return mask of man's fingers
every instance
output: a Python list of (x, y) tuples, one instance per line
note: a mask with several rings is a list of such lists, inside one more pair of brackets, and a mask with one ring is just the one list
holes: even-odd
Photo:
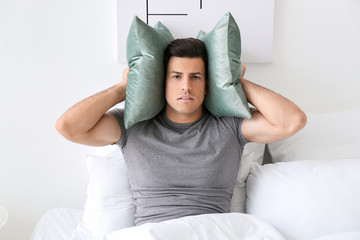
[(129, 68), (125, 68), (123, 71), (123, 73), (122, 80), (125, 81), (127, 80), (127, 75), (129, 72)]
[(241, 64), (241, 76), (243, 77), (246, 71), (246, 66), (243, 64)]

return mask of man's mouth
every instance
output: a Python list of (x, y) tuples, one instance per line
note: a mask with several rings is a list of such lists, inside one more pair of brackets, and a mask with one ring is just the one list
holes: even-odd
[(194, 99), (192, 97), (188, 96), (180, 96), (182, 97), (178, 97), (177, 100), (184, 101), (191, 101)]

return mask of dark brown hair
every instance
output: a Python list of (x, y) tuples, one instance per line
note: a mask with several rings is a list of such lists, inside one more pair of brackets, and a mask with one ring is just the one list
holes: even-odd
[(171, 42), (167, 47), (165, 51), (164, 57), (165, 67), (165, 71), (167, 71), (168, 64), (171, 57), (175, 56), (176, 57), (182, 57), (195, 58), (199, 57), (203, 59), (205, 72), (205, 79), (209, 78), (208, 77), (208, 63), (207, 54), (206, 50), (205, 45), (201, 40), (193, 38), (182, 38), (180, 39), (176, 39)]

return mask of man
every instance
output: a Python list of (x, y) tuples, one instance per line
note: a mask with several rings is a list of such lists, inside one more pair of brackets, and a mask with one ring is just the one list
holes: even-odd
[[(202, 105), (206, 96), (207, 58), (204, 43), (196, 39), (179, 39), (171, 42), (165, 52), (166, 77), (165, 82), (166, 105), (164, 111), (152, 119), (140, 122), (125, 130), (122, 110), (116, 109), (107, 112), (112, 106), (125, 100), (126, 84), (128, 69), (124, 71), (122, 81), (110, 88), (94, 95), (74, 105), (59, 118), (56, 125), (58, 131), (69, 140), (82, 144), (98, 146), (117, 143), (121, 148), (128, 167), (129, 179), (136, 206), (135, 221), (136, 225), (148, 222), (157, 222), (169, 219), (199, 214), (228, 212), (238, 168), (244, 145), (248, 142), (269, 143), (285, 138), (295, 133), (306, 124), (306, 116), (296, 105), (287, 99), (269, 90), (255, 84), (241, 77), (240, 81), (249, 102), (255, 106), (251, 119), (243, 119), (235, 117), (214, 118)], [(242, 75), (246, 67), (242, 66)]]

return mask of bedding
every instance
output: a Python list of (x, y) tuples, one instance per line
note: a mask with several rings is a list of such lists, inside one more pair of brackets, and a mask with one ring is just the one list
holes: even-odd
[[(94, 239), (89, 232), (84, 231), (80, 234), (74, 230), (81, 217), (82, 211), (77, 209), (61, 208), (57, 209), (53, 209), (44, 214), (38, 223), (31, 236), (30, 240), (49, 240), (47, 239), (56, 240), (90, 240), (88, 239), (98, 240), (102, 239), (115, 240), (120, 239), (121, 234), (128, 234), (129, 232), (124, 233), (117, 231), (112, 232), (101, 238)], [(246, 231), (242, 231), (241, 234), (243, 235), (247, 234), (247, 238), (242, 239), (252, 239), (256, 240), (261, 239), (267, 239), (265, 240), (274, 239), (279, 240), (284, 239), (277, 230), (265, 223), (265, 229), (268, 229), (275, 234), (276, 238), (262, 238), (254, 234), (258, 231), (264, 231), (264, 222), (250, 215), (235, 217), (240, 218), (234, 221), (231, 216), (227, 221), (231, 221), (231, 226), (238, 222), (241, 223), (241, 228), (246, 228)], [(222, 238), (216, 238), (219, 239), (230, 239), (229, 236), (231, 231), (231, 227), (227, 226), (227, 223), (221, 220), (220, 225), (214, 221), (210, 220), (210, 224), (203, 222), (201, 227), (205, 234), (209, 234), (205, 228), (214, 223), (219, 230), (213, 230), (217, 236), (222, 235)], [(311, 240), (356, 240), (360, 239), (360, 231), (352, 232), (338, 233), (319, 237)], [(139, 232), (140, 233), (133, 233), (138, 236), (138, 234), (148, 234), (144, 232), (149, 230), (159, 232), (154, 229), (161, 229), (161, 231), (168, 231), (167, 228), (163, 229), (166, 225), (163, 226), (149, 226)], [(190, 225), (189, 229), (196, 226), (196, 223), (192, 225), (189, 221), (185, 224)], [(225, 236), (223, 234), (225, 230), (228, 231)], [(250, 238), (251, 234), (255, 235), (253, 238)], [(198, 232), (197, 235), (203, 234), (202, 232)], [(177, 223), (181, 223), (184, 220), (182, 220)], [(239, 230), (237, 225), (234, 226)], [(152, 235), (150, 239), (154, 239)], [(199, 231), (198, 227), (196, 231)]]
[[(84, 208), (83, 218), (79, 225), (81, 229), (85, 228), (90, 232), (93, 238), (99, 238), (105, 233), (134, 225), (134, 217), (135, 207), (127, 176), (127, 169), (120, 150), (118, 146), (113, 145), (97, 149), (97, 153), (89, 155), (87, 159), (87, 167), (90, 181), (89, 182), (87, 199)], [(78, 227), (75, 232), (78, 232)]]
[(253, 163), (263, 164), (263, 157), (265, 149), (265, 144), (253, 143), (247, 143), (244, 148), (243, 152), (238, 171), (236, 182), (234, 189), (232, 198), (230, 204), (230, 212), (236, 212), (245, 213), (246, 195), (246, 181), (251, 169)]
[[(246, 144), (238, 173), (237, 184), (234, 189), (234, 194), (231, 204), (231, 211), (246, 212), (245, 216), (235, 215), (240, 218), (231, 222), (240, 222), (242, 226), (251, 226), (258, 230), (262, 228), (264, 222), (281, 235), (278, 239), (297, 240), (351, 240), (360, 239), (360, 189), (358, 185), (360, 181), (359, 132), (358, 122), (360, 110), (351, 110), (335, 113), (309, 114), (306, 132), (277, 143), (273, 143), (268, 145), (274, 163), (262, 165), (265, 145), (261, 144)], [(89, 178), (88, 197), (83, 211), (77, 210), (55, 210), (55, 214), (46, 213), (41, 219), (35, 229), (31, 240), (59, 239), (71, 239), (76, 240), (91, 239), (98, 240), (103, 238), (112, 240), (117, 239), (118, 234), (127, 234), (139, 228), (132, 227), (124, 229), (124, 225), (112, 225), (111, 220), (119, 216), (112, 216), (112, 209), (120, 205), (132, 206), (131, 198), (120, 198), (129, 194), (127, 178), (116, 179), (116, 172), (126, 176), (126, 165), (117, 146), (98, 147), (95, 154), (90, 155), (87, 161), (89, 172)], [(219, 228), (219, 234), (224, 234), (226, 230), (229, 235), (233, 226), (224, 224), (228, 219), (213, 220), (179, 221), (173, 221), (170, 228), (182, 229), (180, 236), (185, 232), (184, 227), (191, 230), (199, 221), (204, 227), (192, 236), (198, 236)], [(152, 239), (166, 235), (157, 236), (156, 232), (167, 234), (165, 225), (143, 225), (140, 232), (134, 234), (138, 236), (143, 234)], [(103, 226), (96, 226), (94, 216), (104, 217)], [(101, 191), (101, 184), (114, 184), (113, 188), (105, 187)], [(102, 212), (108, 210), (104, 215), (96, 215), (96, 210)], [(98, 190), (94, 191), (93, 184), (97, 185)], [(260, 223), (252, 221), (251, 217), (260, 221)], [(220, 239), (232, 239), (224, 235)], [(118, 198), (125, 201), (113, 201)], [(131, 213), (129, 217), (125, 222), (132, 218)], [(244, 239), (260, 239), (256, 237)], [(318, 136), (325, 133), (326, 137)], [(124, 188), (118, 191), (117, 187)], [(123, 209), (125, 214), (130, 213)]]
[(360, 126), (359, 122), (360, 116), (360, 109), (356, 109), (352, 110), (326, 113), (313, 113), (307, 115), (307, 123), (305, 127), (296, 134), (286, 139), (274, 143), (268, 144), (268, 149), (273, 162), (278, 162), (302, 160), (310, 159), (317, 160), (347, 158), (360, 158)]
[(48, 211), (43, 215), (37, 224), (29, 240), (62, 240), (66, 239), (79, 240), (83, 240), (90, 239), (90, 233), (85, 230), (85, 229), (77, 231), (77, 233), (75, 236), (75, 228), (79, 227), (78, 225), (82, 217), (83, 211), (77, 209), (63, 208), (56, 208)]
[(149, 223), (134, 227), (119, 230), (112, 233), (106, 234), (103, 240), (119, 240), (123, 239), (142, 240), (185, 240), (197, 240), (199, 239), (214, 240), (224, 239), (229, 240), (250, 239), (259, 240), (263, 239), (270, 240), (285, 240), (278, 231), (277, 231), (271, 226), (258, 218), (246, 214), (236, 213), (226, 213), (224, 214), (207, 214), (180, 218), (166, 221), (159, 223)]
[(287, 162), (281, 162), (263, 165), (253, 164), (247, 183), (247, 196), (246, 209), (248, 213), (260, 218), (273, 226), (288, 240), (308, 240), (325, 235), (345, 232), (360, 231), (360, 189), (359, 185), (360, 179), (360, 158), (356, 159), (318, 160), (310, 160)]
[(358, 232), (352, 232), (340, 233), (324, 236), (323, 236), (312, 240), (359, 240), (360, 238), (360, 231)]

